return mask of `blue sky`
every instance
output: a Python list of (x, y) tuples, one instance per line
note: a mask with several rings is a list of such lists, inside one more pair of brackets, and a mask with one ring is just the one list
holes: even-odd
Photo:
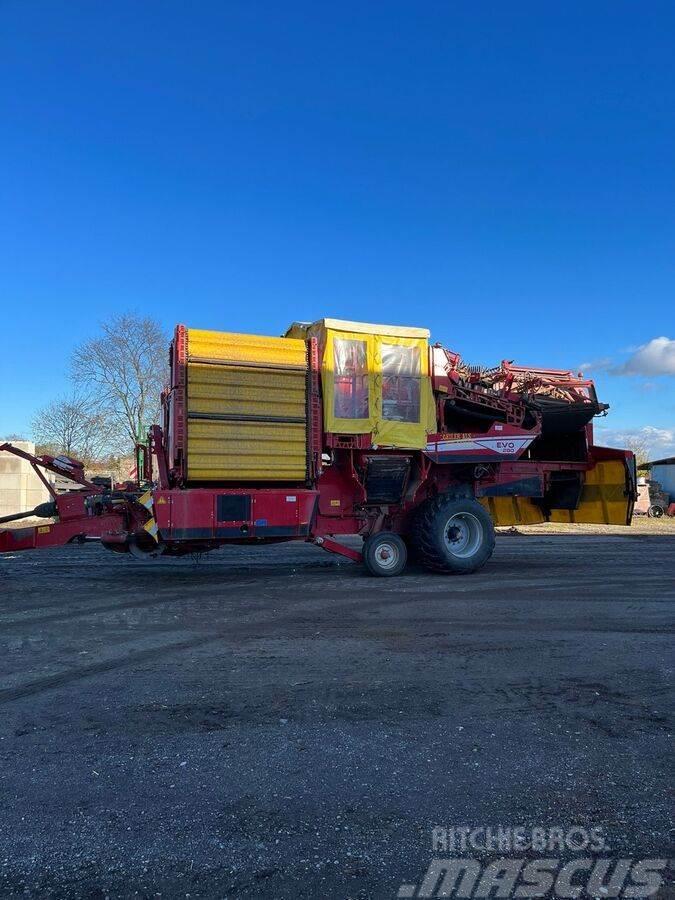
[(177, 321), (200, 327), (278, 334), (293, 320), (328, 316), (429, 326), (434, 336), (472, 361), (491, 364), (505, 357), (540, 365), (577, 367), (590, 362), (602, 399), (612, 404), (606, 438), (649, 428), (655, 456), (675, 451), (675, 163), (675, 7), (670, 3), (389, 2), (385, 3), (127, 2), (4, 0), (0, 4), (0, 292), (3, 314), (0, 434), (28, 432), (35, 407), (67, 390), (68, 354), (114, 310), (153, 314), (170, 330)]

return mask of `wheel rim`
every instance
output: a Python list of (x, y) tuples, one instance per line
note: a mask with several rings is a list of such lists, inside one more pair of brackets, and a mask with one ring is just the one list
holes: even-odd
[(447, 549), (452, 556), (463, 559), (471, 557), (477, 552), (483, 542), (483, 526), (479, 519), (471, 513), (463, 512), (454, 515), (448, 520), (444, 532), (444, 542)]
[(400, 555), (398, 547), (395, 544), (383, 541), (376, 547), (373, 555), (379, 569), (390, 570), (395, 568), (399, 561)]

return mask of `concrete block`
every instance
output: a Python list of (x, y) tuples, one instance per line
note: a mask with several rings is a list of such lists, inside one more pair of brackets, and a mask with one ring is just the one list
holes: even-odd
[[(0, 516), (7, 515), (32, 509), (37, 505), (50, 499), (49, 494), (47, 490), (28, 462), (3, 451), (0, 455)], [(24, 441), (11, 442), (19, 448), (31, 453), (35, 452), (35, 447), (32, 442)]]
[(25, 493), (19, 488), (7, 487), (9, 488), (0, 488), (0, 515), (5, 515), (23, 511), (24, 508), (23, 503), (25, 499)]

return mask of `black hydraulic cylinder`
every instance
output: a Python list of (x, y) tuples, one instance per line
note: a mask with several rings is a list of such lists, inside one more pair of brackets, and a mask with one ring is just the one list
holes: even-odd
[(19, 520), (30, 517), (45, 518), (53, 517), (57, 515), (57, 508), (55, 503), (50, 501), (45, 503), (40, 504), (31, 510), (0, 517), (0, 524)]

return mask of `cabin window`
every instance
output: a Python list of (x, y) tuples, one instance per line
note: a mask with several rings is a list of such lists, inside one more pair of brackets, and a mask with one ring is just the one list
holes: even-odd
[(367, 341), (339, 338), (335, 337), (333, 342), (334, 360), (334, 417), (340, 419), (369, 419), (367, 352)]
[(415, 423), (420, 423), (421, 405), (420, 401), (421, 389), (421, 373), (420, 350), (418, 346), (404, 346), (383, 343), (381, 347), (382, 369), (382, 398), (383, 418), (387, 420)]

